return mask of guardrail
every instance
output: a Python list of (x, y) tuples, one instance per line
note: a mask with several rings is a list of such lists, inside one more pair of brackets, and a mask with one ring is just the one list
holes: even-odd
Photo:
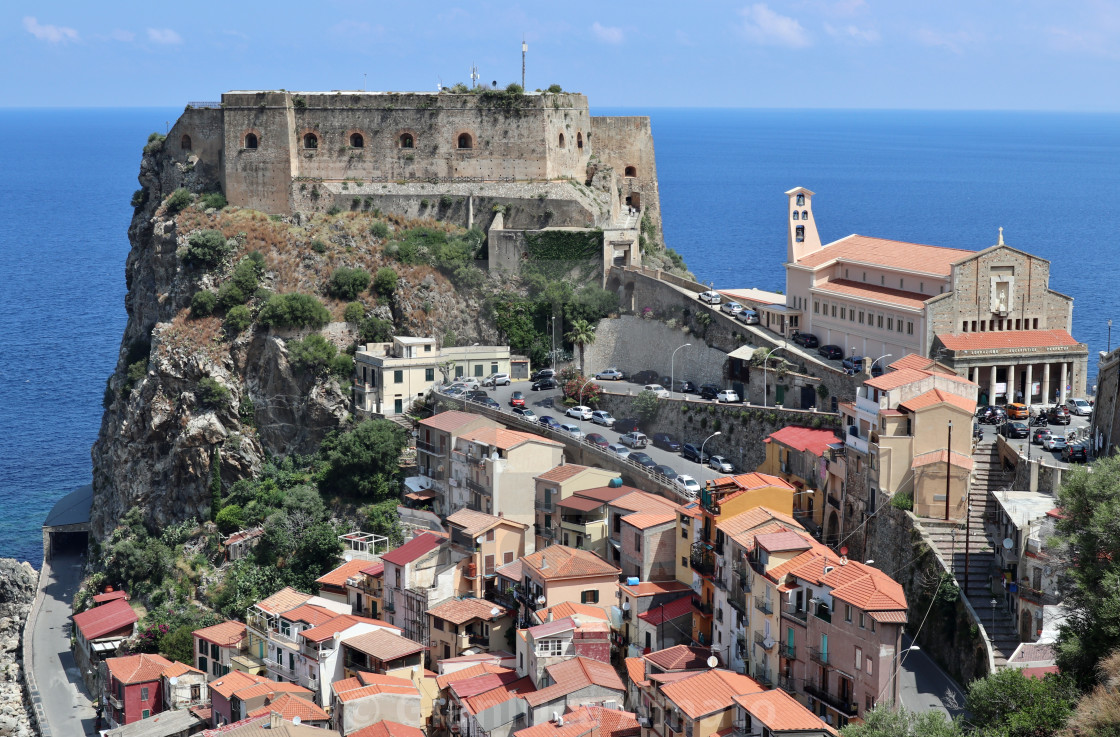
[(22, 648), (23, 665), (22, 673), (29, 706), (28, 713), (42, 737), (52, 737), (53, 733), (46, 719), (42, 697), (37, 682), (34, 670), (32, 646), (34, 625), (44, 598), (44, 583), (50, 579), (50, 565), (45, 552), (43, 562), (40, 569), (35, 598), (29, 610), (24, 624)]

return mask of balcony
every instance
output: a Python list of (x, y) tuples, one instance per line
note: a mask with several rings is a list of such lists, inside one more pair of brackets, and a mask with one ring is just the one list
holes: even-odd
[(797, 660), (796, 647), (792, 644), (787, 642), (785, 643), (780, 643), (779, 652), (780, 657), (789, 660)]
[(669, 732), (680, 735), (684, 733), (684, 720), (677, 720), (667, 719), (665, 724)]
[(817, 683), (807, 682), (804, 687), (804, 691), (833, 709), (849, 717), (853, 717), (858, 715), (858, 703), (849, 700), (845, 695), (837, 696), (831, 695), (827, 690), (820, 688)]
[(119, 710), (124, 708), (123, 702), (116, 695), (112, 693), (108, 693), (107, 698), (110, 704), (112, 704), (115, 708)]
[(790, 602), (782, 609), (782, 614), (792, 618), (803, 623), (807, 622), (807, 612), (802, 606), (801, 608), (797, 607), (796, 603)]
[(550, 496), (548, 501), (543, 500), (538, 498), (534, 504), (534, 510), (551, 514), (554, 510), (554, 506), (552, 503)]
[(796, 688), (795, 679), (789, 675), (780, 675), (777, 680), (777, 687), (788, 692), (794, 692)]
[(831, 667), (830, 654), (827, 650), (820, 650), (819, 648), (811, 647), (809, 649), (808, 647), (810, 659), (814, 662), (827, 667)]
[(856, 407), (858, 411), (864, 414), (863, 418), (869, 422), (876, 422), (881, 408), (877, 402), (867, 397), (857, 395), (856, 400)]
[(767, 615), (773, 614), (773, 608), (771, 600), (758, 596), (754, 597), (755, 608)]
[(465, 482), (468, 489), (479, 494), (485, 495), (489, 496), (489, 488), (481, 483), (468, 479)]
[(831, 612), (828, 606), (822, 603), (823, 604), (817, 604), (814, 608), (813, 613), (815, 617), (827, 623), (831, 623), (832, 619), (831, 616)]
[(267, 669), (284, 677), (292, 681), (296, 681), (296, 675), (294, 670), (286, 667), (279, 662), (268, 658), (263, 661)]
[(755, 668), (752, 677), (760, 684), (767, 688), (772, 688), (774, 685), (774, 679), (773, 672), (770, 668), (764, 667), (760, 665)]
[(866, 454), (869, 452), (868, 439), (857, 435), (853, 435), (849, 433), (845, 433), (844, 436), (845, 445), (860, 453)]
[(755, 645), (769, 652), (775, 647), (775, 643), (773, 639), (766, 640), (762, 632), (754, 631), (754, 641)]
[(312, 676), (305, 675), (299, 677), (299, 684), (308, 689), (317, 692), (319, 689), (319, 679)]
[(444, 451), (434, 444), (433, 444), (419, 440), (416, 440), (416, 450), (433, 455), (442, 456)]
[(714, 557), (711, 552), (694, 544), (690, 558), (690, 564), (692, 569), (698, 574), (705, 577), (711, 577), (715, 569)]
[(1054, 594), (1030, 587), (1020, 585), (1018, 593), (1020, 597), (1043, 606), (1053, 606), (1061, 603), (1060, 597)]
[(692, 602), (693, 606), (699, 611), (702, 616), (711, 617), (713, 609), (711, 603), (706, 603), (695, 597), (693, 597)]
[(297, 646), (302, 644), (300, 642), (294, 634), (290, 634), (291, 630), (286, 634), (277, 628), (274, 628), (269, 631), (268, 635), (270, 640), (277, 641), (288, 644)]

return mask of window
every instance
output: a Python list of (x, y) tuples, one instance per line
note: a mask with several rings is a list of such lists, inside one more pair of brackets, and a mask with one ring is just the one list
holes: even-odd
[(802, 218), (802, 220), (808, 220), (809, 218), (809, 214), (807, 210), (803, 210), (801, 214)]
[(814, 312), (815, 314), (819, 314), (820, 310), (819, 309), (820, 305), (819, 304), (819, 300), (814, 300)]
[(858, 626), (862, 629), (866, 628), (866, 616), (865, 612), (860, 612), (859, 617), (859, 622)]
[(354, 132), (350, 136), (350, 146), (353, 148), (364, 148), (364, 137), (359, 133)]
[(200, 639), (198, 643), (198, 653), (205, 655), (207, 652), (207, 642)]
[(853, 617), (853, 609), (851, 605), (845, 604), (845, 621), (851, 624)]
[(847, 279), (849, 278), (849, 271), (846, 267), (844, 273), (844, 278)]
[(306, 149), (317, 149), (319, 141), (318, 137), (313, 133), (308, 132), (303, 137), (303, 147)]
[(141, 687), (141, 701), (149, 701), (149, 687)]
[(190, 689), (190, 698), (192, 702), (198, 702), (201, 698), (201, 684), (191, 684)]
[(581, 603), (586, 604), (596, 604), (599, 600), (599, 590), (586, 590), (581, 593)]
[(865, 661), (865, 670), (868, 675), (873, 675), (873, 664), (872, 657), (868, 656)]
[(495, 540), (495, 530), (488, 530), (485, 539), (487, 542), (491, 542)]
[(403, 414), (403, 399), (394, 399), (394, 414)]
[(797, 220), (799, 220), (799, 212), (795, 209), (792, 213), (792, 219), (796, 221)]
[(393, 374), (394, 376), (394, 383), (403, 383), (403, 370), (394, 370)]
[(863, 653), (862, 648), (856, 646), (855, 653), (855, 668), (858, 672), (862, 667), (863, 657)]
[(558, 146), (562, 149), (566, 147), (565, 137), (563, 133), (559, 133)]
[(492, 362), (490, 366), (490, 370), (492, 375), (498, 373), (498, 365), (496, 362)]
[(244, 144), (244, 149), (258, 149), (258, 138), (256, 134), (252, 133), (248, 133), (245, 137)]
[(686, 567), (687, 568), (689, 564), (687, 558), (682, 556), (681, 561), (681, 563), (682, 567)]
[(835, 318), (837, 315), (837, 307), (834, 303), (831, 307), (831, 317)]
[(192, 146), (192, 141), (189, 135), (184, 134), (181, 138), (181, 142), (180, 142), (182, 150), (191, 150)]
[(900, 283), (899, 290), (904, 289), (904, 279), (902, 278), (900, 278)]
[(862, 272), (862, 281), (865, 282), (867, 281), (867, 274), (864, 270), (864, 272)]
[(893, 318), (889, 317), (887, 319), (887, 330), (892, 330), (893, 328)]
[(145, 709), (143, 710), (142, 711), (142, 719), (146, 719), (150, 717), (151, 712), (149, 709)]
[(920, 282), (919, 285), (919, 291), (923, 293), (924, 293), (924, 282)]
[(912, 335), (913, 335), (913, 322), (908, 320), (907, 325), (907, 334)]
[(577, 132), (577, 148), (582, 150), (583, 146), (583, 139), (582, 132)]
[(434, 630), (440, 631), (444, 631), (444, 620), (437, 617), (432, 617), (432, 626)]
[(877, 327), (880, 329), (884, 328), (883, 327), (883, 316), (878, 314), (877, 319)]
[(206, 657), (199, 656), (198, 661), (198, 669), (206, 673), (208, 666), (208, 661)]
[(562, 654), (563, 650), (563, 641), (557, 638), (541, 640), (536, 643), (536, 654), (539, 656), (558, 656)]
[(426, 352), (430, 353), (432, 350), (432, 345), (430, 344), (425, 344), (424, 347), (424, 352)]
[(804, 226), (798, 225), (795, 229), (795, 240), (798, 242), (804, 242)]
[(796, 202), (797, 206), (804, 206), (805, 200), (804, 194), (798, 194), (796, 197)]
[(849, 311), (849, 319), (851, 322), (855, 322), (856, 316), (856, 311), (854, 308), (850, 308)]
[(474, 367), (474, 377), (483, 377), (483, 364), (476, 364)]
[(399, 138), (399, 147), (403, 149), (410, 149), (414, 148), (414, 138), (412, 134), (408, 133), (402, 133)]
[(635, 533), (634, 538), (634, 543), (636, 551), (640, 552), (641, 550), (642, 537), (640, 533)]
[(219, 646), (215, 644), (211, 644), (210, 651), (210, 655), (212, 659), (217, 660), (220, 658), (220, 651)]
[(859, 314), (858, 319), (859, 324), (864, 324), (864, 312), (860, 310)]
[(633, 178), (637, 176), (637, 170), (635, 166), (626, 166), (624, 172), (624, 176), (628, 178)]
[(460, 149), (473, 149), (473, 140), (471, 135), (467, 133), (462, 133), (458, 136), (457, 143), (457, 147)]
[(511, 550), (503, 553), (503, 564), (508, 564), (514, 561), (514, 554)]
[(842, 306), (840, 308), (840, 319), (842, 320), (846, 318), (846, 307)]
[(434, 381), (434, 368), (425, 368), (425, 381), (430, 382)]

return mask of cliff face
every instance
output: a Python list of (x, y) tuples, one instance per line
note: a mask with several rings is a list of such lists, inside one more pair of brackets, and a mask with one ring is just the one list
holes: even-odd
[[(401, 273), (397, 292), (390, 301), (362, 294), (367, 314), (393, 322), (395, 331), (415, 335), (442, 335), (450, 331), (463, 340), (495, 342), (496, 330), (482, 319), (478, 298), (461, 295), (442, 274), (426, 266), (404, 266), (386, 260), (381, 245), (369, 234), (369, 215), (270, 218), (259, 212), (229, 208), (220, 212), (193, 205), (172, 216), (162, 201), (179, 186), (199, 193), (218, 189), (210, 169), (171, 159), (157, 144), (144, 153), (139, 178), (146, 199), (136, 210), (129, 231), (131, 250), (126, 263), (128, 321), (122, 340), (118, 363), (106, 389), (106, 410), (92, 454), (94, 472), (93, 533), (103, 539), (127, 511), (138, 506), (150, 524), (161, 527), (187, 519), (208, 519), (210, 504), (209, 482), (212, 459), (220, 458), (220, 474), (226, 485), (254, 473), (268, 454), (311, 453), (325, 434), (349, 419), (350, 395), (345, 382), (295, 371), (288, 361), (287, 339), (302, 337), (302, 333), (254, 327), (233, 338), (224, 333), (220, 317), (189, 318), (190, 297), (202, 288), (212, 291), (243, 255), (254, 250), (264, 255), (265, 273), (260, 285), (275, 293), (298, 291), (320, 294), (334, 267), (361, 267), (372, 273), (385, 264)], [(237, 246), (230, 262), (208, 273), (185, 265), (181, 254), (191, 232), (204, 228), (219, 229)], [(341, 350), (358, 339), (356, 326), (342, 321), (343, 303), (323, 298), (335, 321), (321, 332)], [(208, 406), (200, 396), (199, 381), (210, 376), (229, 391), (228, 401), (218, 407)]]
[(36, 592), (37, 576), (29, 564), (18, 562), (12, 559), (0, 559), (0, 736), (26, 737), (35, 733), (31, 723), (23, 688), (21, 650), (20, 646), (22, 629)]

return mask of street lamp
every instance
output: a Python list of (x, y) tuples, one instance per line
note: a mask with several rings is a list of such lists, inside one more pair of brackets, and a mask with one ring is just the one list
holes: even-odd
[(871, 369), (872, 371), (877, 364), (883, 359), (888, 357), (892, 357), (892, 354), (885, 354), (875, 360), (871, 365)]
[(722, 434), (722, 431), (717, 431), (706, 437), (701, 446), (700, 461), (702, 465), (704, 462), (704, 447), (707, 441), (714, 437)]
[(768, 362), (769, 357), (780, 348), (776, 347), (767, 353), (763, 360), (764, 370), (764, 394), (763, 398), (764, 402), (763, 405), (764, 407), (768, 406), (767, 382)]
[(671, 369), (670, 382), (671, 386), (669, 387), (671, 399), (673, 397), (675, 382), (675, 366), (674, 364), (676, 352), (685, 347), (691, 346), (693, 344), (687, 343), (680, 346), (673, 351), (671, 358)]

